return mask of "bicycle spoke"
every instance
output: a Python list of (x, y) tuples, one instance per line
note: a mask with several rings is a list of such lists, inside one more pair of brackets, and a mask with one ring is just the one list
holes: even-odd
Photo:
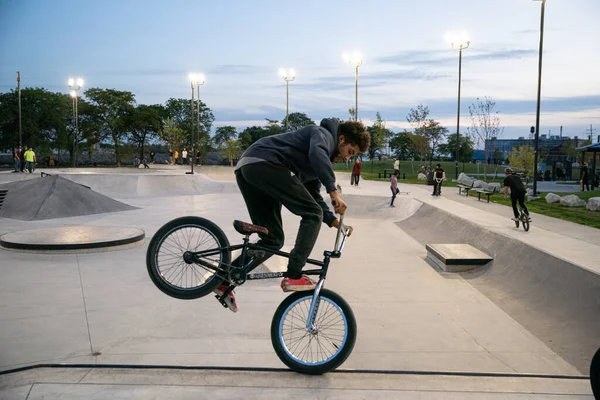
[(326, 298), (321, 298), (319, 308), (315, 320), (315, 327), (317, 331), (313, 333), (306, 329), (306, 323), (309, 317), (310, 307), (313, 297), (308, 297), (300, 300), (289, 309), (283, 320), (280, 333), (288, 352), (303, 363), (310, 364), (321, 363), (331, 359), (339, 352), (347, 334), (347, 327), (343, 316), (337, 306)]
[(189, 265), (183, 258), (185, 252), (198, 252), (204, 250), (217, 249), (219, 244), (215, 237), (209, 232), (199, 226), (191, 225), (181, 227), (167, 235), (158, 247), (157, 252), (156, 260), (158, 271), (162, 277), (167, 283), (180, 289), (193, 289), (202, 285), (214, 276), (221, 263), (221, 255), (219, 254), (208, 257), (201, 258), (213, 266), (214, 270), (203, 265), (195, 263)]

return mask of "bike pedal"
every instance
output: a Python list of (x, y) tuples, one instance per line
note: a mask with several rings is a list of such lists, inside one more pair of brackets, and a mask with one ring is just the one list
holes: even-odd
[(215, 296), (219, 302), (224, 308), (229, 308), (227, 304), (226, 304), (224, 300), (224, 296), (222, 297), (218, 295), (215, 295)]

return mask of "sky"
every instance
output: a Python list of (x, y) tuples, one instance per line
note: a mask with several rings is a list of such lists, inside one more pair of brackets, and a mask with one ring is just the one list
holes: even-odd
[[(138, 104), (158, 104), (172, 98), (190, 98), (189, 72), (203, 73), (207, 80), (201, 88), (201, 98), (215, 114), (215, 126), (233, 125), (239, 128), (266, 124), (265, 118), (283, 120), (286, 110), (286, 86), (278, 71), (282, 68), (294, 68), (297, 77), (289, 85), (289, 112), (303, 112), (317, 122), (326, 117), (349, 118), (348, 109), (355, 105), (355, 67), (344, 61), (343, 54), (359, 52), (364, 60), (359, 69), (359, 119), (371, 125), (378, 111), (391, 130), (411, 129), (405, 116), (420, 103), (429, 106), (430, 117), (442, 123), (452, 133), (456, 133), (459, 52), (447, 40), (450, 35), (465, 35), (472, 43), (462, 52), (461, 133), (469, 126), (469, 106), (479, 98), (493, 98), (504, 132), (502, 138), (529, 137), (529, 127), (535, 125), (540, 30), (541, 2), (532, 0), (432, 0), (416, 1), (394, 0), (307, 0), (300, 2), (261, 0), (163, 1), (143, 0), (66, 1), (0, 0), (0, 93), (16, 88), (15, 71), (21, 71), (21, 87), (43, 87), (52, 91), (68, 93), (68, 77), (83, 77), (86, 88), (95, 87), (132, 91)], [(559, 135), (561, 125), (563, 136), (587, 137), (591, 124), (595, 140), (600, 130), (600, 92), (600, 0), (546, 0), (540, 122), (540, 134)]]

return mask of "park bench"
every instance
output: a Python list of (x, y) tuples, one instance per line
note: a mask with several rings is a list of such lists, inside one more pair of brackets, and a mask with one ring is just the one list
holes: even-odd
[(381, 175), (383, 174), (383, 178), (386, 179), (388, 172), (390, 177), (392, 176), (395, 170), (396, 169), (384, 169), (383, 172), (379, 172), (378, 175), (378, 179), (381, 179)]
[(495, 186), (494, 189), (492, 191), (486, 190), (482, 188), (474, 189), (478, 194), (478, 198), (479, 202), (481, 199), (481, 195), (483, 194), (487, 196), (487, 200), (488, 204), (490, 200), (490, 195), (494, 194), (496, 189)]
[(471, 190), (473, 190), (474, 180), (473, 182), (469, 187), (468, 185), (458, 184), (457, 186), (459, 190), (458, 194), (461, 195), (462, 193), (462, 191), (464, 191), (466, 196), (468, 196), (468, 192)]

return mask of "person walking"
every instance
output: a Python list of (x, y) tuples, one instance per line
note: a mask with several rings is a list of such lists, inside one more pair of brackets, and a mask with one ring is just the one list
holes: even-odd
[(29, 172), (29, 173), (33, 173), (33, 171), (35, 167), (34, 163), (36, 162), (36, 156), (31, 146), (25, 153), (25, 155), (26, 167)]
[(390, 190), (391, 188), (392, 193), (392, 197), (390, 205), (390, 207), (395, 207), (393, 203), (396, 197), (399, 192), (398, 184), (397, 183), (397, 179), (399, 175), (399, 172), (394, 172), (394, 173), (390, 179), (391, 183)]
[(399, 161), (400, 160), (396, 159), (395, 158), (393, 166), (394, 170), (394, 172), (398, 172), (398, 175), (400, 171), (399, 168)]
[(581, 169), (580, 176), (580, 187), (582, 192), (583, 192), (585, 187), (587, 188), (587, 191), (590, 191), (589, 178), (589, 173), (587, 163), (584, 163)]
[(21, 160), (20, 161), (21, 153), (21, 148), (20, 146), (15, 150), (14, 155), (14, 172), (20, 172)]
[(150, 155), (150, 163), (154, 164), (155, 162), (155, 154), (153, 150), (151, 150)]
[(26, 143), (22, 148), (21, 152), (20, 153), (20, 172), (24, 172), (26, 163), (25, 158), (25, 153), (27, 150), (28, 149)]
[(182, 152), (182, 163), (183, 165), (187, 165), (188, 163), (188, 153), (185, 147)]
[(355, 185), (354, 184), (358, 187), (360, 178), (361, 164), (360, 158), (357, 157), (354, 164), (352, 169), (351, 180), (351, 185)]

